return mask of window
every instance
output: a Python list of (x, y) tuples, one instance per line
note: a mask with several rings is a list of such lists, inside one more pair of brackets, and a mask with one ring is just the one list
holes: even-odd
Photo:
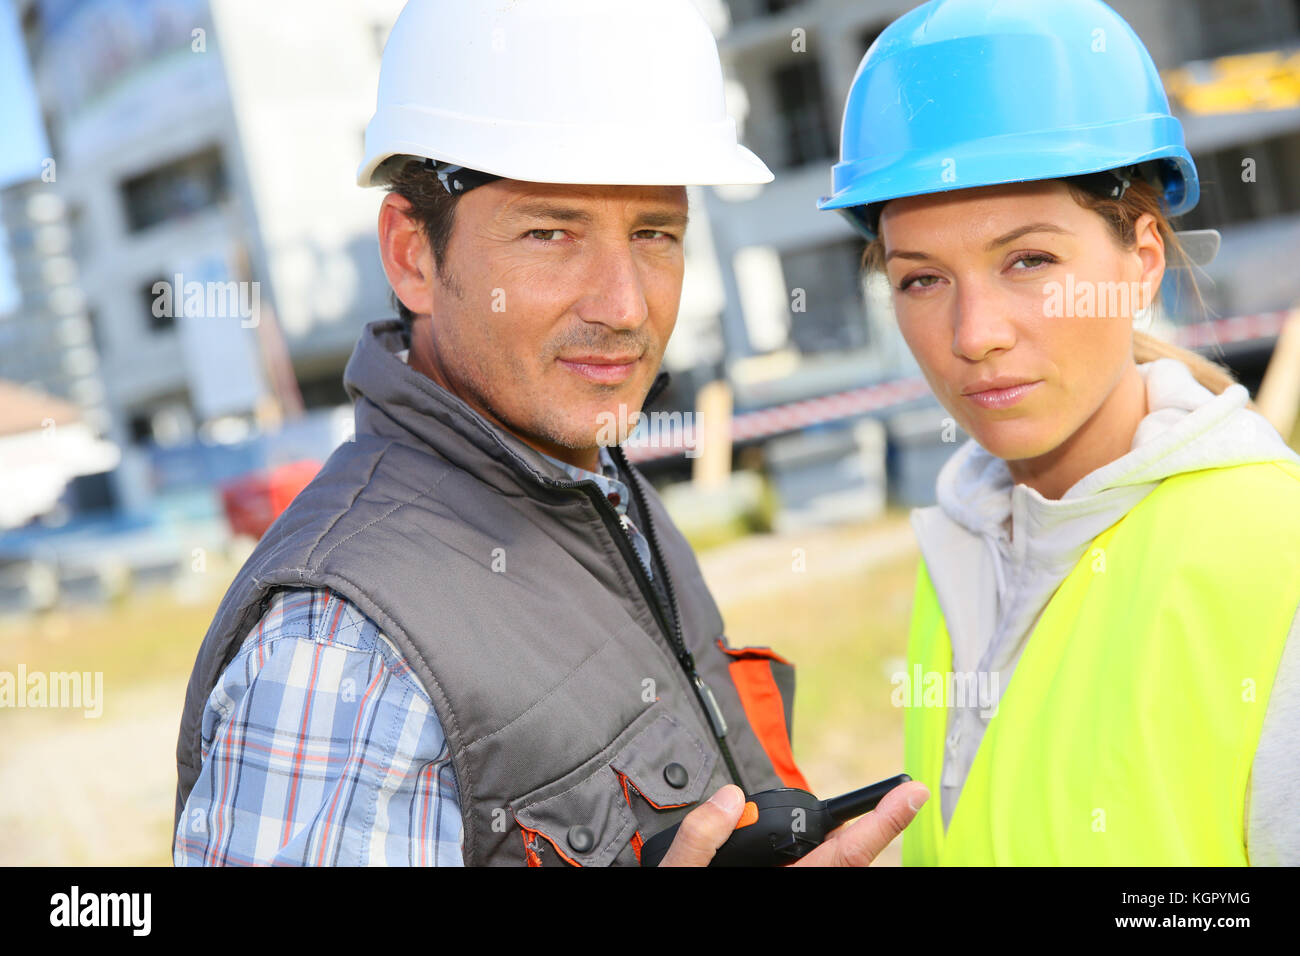
[[(153, 332), (161, 332), (174, 329), (176, 324), (174, 316), (177, 305), (174, 299), (169, 302), (160, 298), (161, 293), (154, 293), (154, 286), (159, 282), (165, 282), (169, 288), (172, 284), (171, 280), (162, 278), (147, 281), (140, 290), (149, 329)], [(159, 315), (155, 314), (155, 303), (158, 303), (158, 310), (164, 314)], [(165, 307), (170, 304), (170, 308)]]
[(731, 22), (736, 23), (752, 20), (779, 13), (802, 5), (805, 0), (728, 0), (728, 5), (731, 17)]
[(778, 121), (782, 129), (781, 142), (785, 149), (784, 166), (791, 167), (835, 158), (835, 146), (831, 135), (825, 95), (818, 62), (810, 53), (797, 54), (793, 62), (778, 68), (771, 74), (778, 111)]
[(1276, 47), (1297, 36), (1297, 20), (1300, 16), (1300, 5), (1286, 0), (1197, 0), (1195, 7), (1195, 19), (1199, 26), (1200, 45), (1195, 58), (1206, 58)]
[(153, 440), (153, 432), (151, 416), (145, 412), (130, 415), (128, 422), (129, 441), (132, 445), (136, 445)]
[(888, 25), (888, 21), (873, 23), (862, 30), (859, 35), (859, 43), (864, 56), (866, 52)]
[[(55, 158), (62, 156), (62, 145), (59, 126), (53, 113), (47, 111), (43, 113), (42, 121), (49, 153), (48, 157), (42, 158), (42, 177), (46, 174), (47, 165), (44, 161), (45, 158)], [(57, 179), (57, 166), (54, 171)]]
[(213, 147), (204, 151), (157, 168), (145, 174), (125, 181), (121, 187), (129, 228), (134, 233), (170, 220), (181, 218), (211, 207), (225, 199), (227, 186), (225, 168), (218, 148)]
[(1300, 165), (1300, 132), (1291, 132), (1270, 139), (1240, 143), (1224, 149), (1194, 156), (1202, 192), (1197, 206), (1183, 217), (1179, 227), (1187, 229), (1218, 228), (1238, 223), (1300, 213), (1300, 180), (1293, 173)]
[(102, 355), (105, 350), (99, 310), (93, 307), (88, 310), (86, 315), (92, 338), (96, 352)]
[(86, 237), (87, 225), (84, 208), (81, 204), (75, 204), (68, 209), (66, 221), (71, 236), (70, 253), (80, 266), (84, 265), (89, 247)]
[(782, 271), (790, 293), (792, 306), (790, 337), (792, 344), (803, 354), (849, 351), (863, 349), (871, 345), (860, 282), (860, 262), (864, 243), (857, 240), (845, 240), (786, 253), (781, 256)]
[(23, 12), (21, 26), (24, 43), (27, 49), (30, 62), (35, 62), (39, 59), (44, 44), (45, 30), (40, 6), (32, 4)]
[(298, 385), (304, 408), (308, 410), (351, 404), (351, 399), (343, 387), (343, 372), (346, 360), (342, 359), (337, 367), (313, 377), (303, 378), (299, 376)]

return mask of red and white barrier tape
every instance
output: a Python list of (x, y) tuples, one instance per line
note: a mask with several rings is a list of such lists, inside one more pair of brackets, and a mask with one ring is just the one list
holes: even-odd
[[(922, 377), (910, 377), (739, 414), (732, 417), (731, 434), (733, 442), (749, 441), (856, 416), (922, 398), (931, 391)], [(1289, 314), (1287, 310), (1232, 317), (1176, 328), (1174, 343), (1185, 348), (1198, 348), (1217, 343), (1221, 345), (1277, 337)], [(635, 463), (679, 456), (691, 449), (696, 438), (691, 429), (674, 428), (666, 436), (661, 432), (624, 443), (627, 458)]]

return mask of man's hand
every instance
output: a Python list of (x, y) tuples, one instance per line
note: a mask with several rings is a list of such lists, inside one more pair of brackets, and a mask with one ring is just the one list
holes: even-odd
[[(822, 866), (867, 866), (911, 821), (931, 794), (921, 782), (909, 781), (888, 792), (875, 809), (850, 825), (836, 828), (821, 845), (791, 865)], [(744, 792), (733, 784), (721, 788), (710, 799), (683, 818), (676, 836), (659, 866), (707, 866), (717, 850), (730, 836), (739, 820), (745, 804)]]

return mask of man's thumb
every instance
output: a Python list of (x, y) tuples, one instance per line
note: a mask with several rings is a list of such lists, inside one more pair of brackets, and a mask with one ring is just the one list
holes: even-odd
[(739, 820), (745, 801), (744, 793), (737, 785), (729, 784), (718, 791), (705, 803), (692, 810), (682, 821), (671, 845), (659, 866), (707, 866), (717, 850), (730, 836)]

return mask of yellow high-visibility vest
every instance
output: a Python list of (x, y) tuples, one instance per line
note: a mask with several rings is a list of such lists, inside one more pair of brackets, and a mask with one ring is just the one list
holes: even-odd
[[(903, 834), (903, 865), (1245, 865), (1245, 792), (1277, 666), (1300, 599), (1300, 466), (1283, 460), (1190, 472), (1169, 477), (1093, 542), (1047, 604), (991, 717), (945, 833), (939, 800), (948, 704), (910, 706), (905, 714), (905, 771), (928, 786), (932, 796)], [(951, 641), (923, 560), (918, 569), (908, 652), (908, 673), (948, 675), (952, 668)]]

